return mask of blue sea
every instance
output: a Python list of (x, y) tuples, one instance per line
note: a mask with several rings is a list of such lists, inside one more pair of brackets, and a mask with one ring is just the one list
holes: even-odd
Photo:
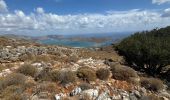
[(76, 35), (64, 36), (67, 37), (99, 37), (97, 38), (104, 37), (110, 37), (113, 39), (111, 40), (100, 43), (93, 42), (83, 41), (74, 41), (67, 39), (53, 39), (53, 38), (42, 40), (37, 41), (41, 43), (43, 43), (41, 44), (54, 45), (59, 45), (73, 47), (86, 48), (97, 47), (106, 46), (121, 40), (122, 39), (130, 35), (128, 34), (99, 34), (101, 35), (97, 34), (89, 34), (91, 35), (87, 34), (89, 35)]
[(43, 40), (37, 41), (43, 44), (52, 45), (60, 45), (73, 47), (86, 48), (95, 47), (99, 47), (109, 45), (113, 42), (109, 41), (100, 43), (93, 42), (81, 41), (74, 41), (68, 40), (62, 39), (64, 40), (50, 39), (46, 39), (48, 40)]

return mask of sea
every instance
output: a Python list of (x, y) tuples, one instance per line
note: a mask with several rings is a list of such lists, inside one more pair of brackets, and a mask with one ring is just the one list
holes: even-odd
[(65, 37), (87, 37), (85, 38), (90, 37), (95, 37), (100, 38), (107, 37), (111, 37), (112, 39), (110, 40), (98, 43), (97, 42), (81, 41), (75, 41), (68, 39), (56, 39), (50, 38), (37, 41), (42, 44), (53, 45), (57, 45), (66, 46), (78, 48), (93, 48), (105, 46), (110, 45), (116, 43), (120, 41), (124, 38), (130, 35), (131, 34), (127, 34), (123, 33), (124, 34), (94, 34), (78, 35), (70, 35)]

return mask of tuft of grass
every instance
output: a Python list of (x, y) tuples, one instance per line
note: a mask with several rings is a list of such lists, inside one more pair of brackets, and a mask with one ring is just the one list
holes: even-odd
[(78, 69), (77, 72), (77, 76), (82, 79), (88, 81), (95, 81), (96, 79), (96, 74), (95, 70), (91, 69), (93, 68), (86, 67), (82, 67)]
[(110, 74), (110, 70), (104, 68), (100, 68), (100, 69), (96, 71), (96, 76), (101, 80), (107, 80), (109, 78)]
[(142, 77), (140, 82), (142, 87), (144, 87), (149, 90), (153, 91), (158, 92), (164, 88), (163, 82), (161, 80), (154, 78), (150, 78)]

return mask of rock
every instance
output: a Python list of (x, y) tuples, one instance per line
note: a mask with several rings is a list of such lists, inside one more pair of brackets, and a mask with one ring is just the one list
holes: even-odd
[(115, 95), (117, 96), (112, 96), (112, 100), (121, 100), (122, 99), (120, 95)]
[(134, 90), (133, 93), (137, 98), (140, 98), (141, 96), (140, 92), (136, 90)]
[(107, 92), (103, 92), (105, 93), (101, 93), (96, 100), (111, 100), (111, 99), (108, 94)]
[(132, 92), (129, 96), (130, 100), (138, 100), (138, 99)]
[(89, 99), (96, 99), (98, 97), (99, 93), (99, 91), (95, 89), (88, 89), (90, 90), (86, 90), (81, 93), (81, 95), (86, 94), (91, 98)]
[(142, 95), (146, 95), (147, 94), (147, 90), (143, 87), (139, 89), (141, 90), (140, 91)]
[(83, 90), (79, 87), (77, 87), (73, 90), (72, 91), (70, 94), (70, 96), (74, 96), (80, 94), (82, 91)]

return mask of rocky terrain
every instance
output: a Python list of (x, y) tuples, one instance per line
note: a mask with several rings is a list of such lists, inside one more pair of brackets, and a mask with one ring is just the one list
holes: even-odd
[(42, 45), (37, 43), (33, 43), (29, 41), (0, 37), (0, 100), (170, 100), (169, 86), (165, 82), (155, 78), (149, 77), (140, 73), (125, 65), (123, 57), (119, 56), (112, 46), (109, 47), (85, 49), (57, 46), (52, 46)]

